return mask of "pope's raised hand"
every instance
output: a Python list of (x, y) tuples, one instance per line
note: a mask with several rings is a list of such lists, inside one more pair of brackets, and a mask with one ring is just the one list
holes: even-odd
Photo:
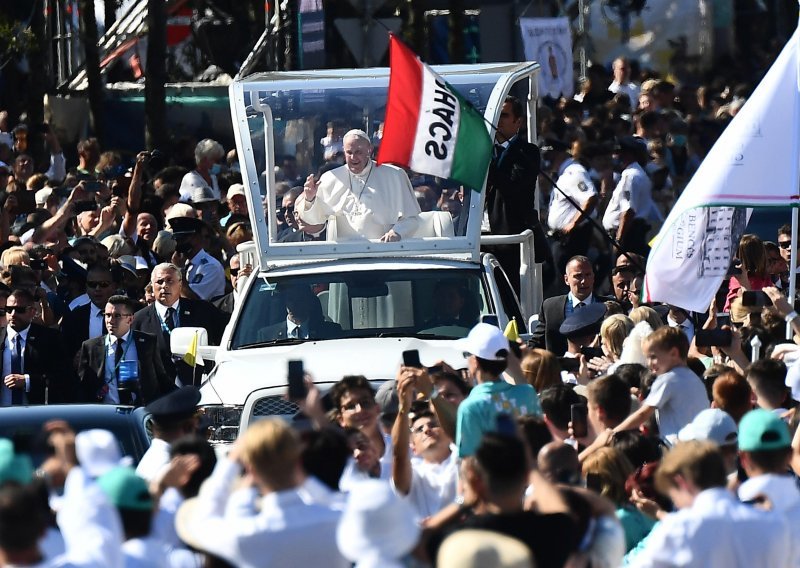
[(304, 197), (307, 202), (310, 203), (314, 201), (316, 197), (319, 184), (314, 175), (310, 174), (307, 178), (304, 185)]

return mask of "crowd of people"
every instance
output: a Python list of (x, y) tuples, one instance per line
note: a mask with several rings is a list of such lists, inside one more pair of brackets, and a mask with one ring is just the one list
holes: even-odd
[[(535, 230), (537, 260), (544, 263), (549, 292), (528, 342), (481, 322), (454, 344), (465, 356), (465, 367), (404, 365), (376, 390), (371, 376), (345, 376), (324, 394), (309, 376), (292, 421), (269, 418), (253, 423), (222, 456), (207, 442), (208, 423), (200, 413), (197, 370), (170, 352), (169, 335), (176, 327), (204, 327), (212, 344), (218, 344), (252, 266), (241, 261), (236, 246), (252, 239), (251, 214), (236, 155), (209, 138), (196, 143), (193, 157), (140, 151), (131, 164), (89, 138), (77, 144), (77, 163), (69, 164), (53, 130), (22, 123), (12, 129), (0, 112), (0, 242), (0, 341), (3, 356), (0, 407), (77, 402), (145, 406), (152, 417), (153, 443), (134, 470), (111, 434), (102, 430), (75, 431), (62, 420), (44, 424), (41, 438), (48, 457), (35, 465), (19, 441), (0, 440), (0, 566), (540, 566), (642, 566), (797, 567), (800, 506), (800, 347), (786, 336), (800, 337), (800, 318), (785, 293), (798, 261), (790, 257), (791, 230), (781, 226), (773, 243), (750, 234), (742, 237), (730, 276), (703, 315), (676, 305), (647, 305), (640, 296), (648, 241), (720, 132), (741, 107), (757, 77), (733, 73), (696, 88), (642, 75), (624, 58), (607, 69), (593, 65), (574, 100), (544, 101), (538, 112), (538, 146), (524, 139), (525, 112), (518, 99), (509, 96), (503, 106), (487, 182), (485, 230), (499, 234)], [(455, 223), (464, 205), (465, 189), (373, 163), (370, 155), (381, 138), (331, 123), (319, 147), (326, 164), (320, 171), (302, 172), (291, 155), (276, 166), (276, 237), (283, 242), (326, 240), (330, 216), (343, 218), (337, 233), (395, 242), (413, 235), (421, 211), (449, 211)], [(519, 254), (502, 246), (491, 249), (519, 288)], [(291, 309), (276, 334), (311, 337)], [(396, 186), (395, 195), (381, 194), (382, 185)], [(545, 199), (535, 200), (537, 179)]]

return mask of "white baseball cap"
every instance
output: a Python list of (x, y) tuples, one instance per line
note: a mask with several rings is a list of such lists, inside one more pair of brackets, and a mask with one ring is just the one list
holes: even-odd
[(91, 429), (77, 433), (75, 440), (76, 456), (84, 471), (92, 478), (96, 478), (121, 465), (129, 465), (130, 461), (121, 456), (119, 443), (115, 437), (110, 431), (101, 429)]
[(227, 192), (227, 199), (229, 200), (236, 195), (245, 196), (245, 190), (243, 184), (235, 183), (230, 185)]
[(698, 413), (693, 420), (679, 431), (678, 436), (679, 441), (710, 441), (719, 446), (737, 445), (738, 438), (737, 425), (731, 416), (723, 410), (716, 408), (709, 408)]
[[(485, 323), (479, 323), (471, 329), (467, 337), (459, 339), (453, 343), (455, 348), (484, 360), (506, 361), (509, 345), (508, 340), (498, 327)], [(500, 353), (501, 349), (504, 353)]]

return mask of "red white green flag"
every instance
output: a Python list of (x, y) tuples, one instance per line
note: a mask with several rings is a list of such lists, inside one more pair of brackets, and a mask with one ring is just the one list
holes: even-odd
[(391, 163), (417, 172), (455, 180), (477, 190), (482, 189), (492, 154), (493, 144), (482, 116), (407, 46), (391, 34), (390, 43), (390, 81), (384, 132), (377, 159), (378, 163)]

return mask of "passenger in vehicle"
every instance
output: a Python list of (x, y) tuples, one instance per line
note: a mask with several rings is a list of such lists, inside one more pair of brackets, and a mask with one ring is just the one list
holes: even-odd
[(471, 329), (477, 322), (477, 310), (473, 315), (468, 308), (468, 293), (458, 280), (446, 279), (438, 282), (434, 288), (433, 301), (434, 316), (423, 324), (423, 329), (445, 326), (457, 326)]
[(360, 130), (350, 130), (344, 137), (345, 165), (324, 173), (318, 181), (314, 175), (309, 175), (304, 185), (304, 193), (295, 201), (295, 209), (307, 224), (322, 224), (331, 216), (335, 216), (337, 239), (367, 238), (390, 242), (398, 241), (413, 234), (418, 226), (420, 209), (408, 178), (404, 171), (393, 166), (379, 165), (371, 159), (372, 145), (368, 135)]
[(341, 335), (342, 329), (339, 324), (325, 320), (319, 299), (308, 286), (302, 285), (287, 289), (281, 293), (286, 307), (287, 316), (285, 320), (259, 330), (259, 337), (261, 341), (289, 338), (310, 339), (331, 339)]

